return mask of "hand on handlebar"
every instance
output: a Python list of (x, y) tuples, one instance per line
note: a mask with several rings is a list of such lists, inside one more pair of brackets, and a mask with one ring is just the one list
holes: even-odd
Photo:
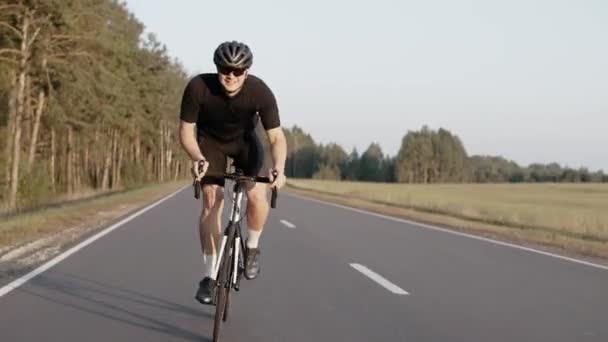
[(270, 170), (270, 175), (269, 177), (271, 181), (270, 187), (275, 187), (278, 189), (282, 188), (285, 184), (286, 182), (286, 178), (283, 172), (274, 168)]
[(200, 160), (194, 161), (193, 160), (191, 170), (192, 174), (195, 179), (200, 181), (200, 180), (205, 174), (206, 173), (209, 166), (209, 162), (204, 159)]

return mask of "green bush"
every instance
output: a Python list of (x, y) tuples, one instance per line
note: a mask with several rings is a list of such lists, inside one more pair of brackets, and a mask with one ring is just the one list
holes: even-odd
[(48, 173), (45, 167), (34, 167), (32, 171), (28, 174), (26, 173), (24, 165), (22, 165), (18, 191), (17, 199), (18, 203), (18, 208), (22, 209), (40, 206), (45, 204), (51, 202), (54, 197), (54, 194), (52, 190), (52, 183)]
[(144, 163), (137, 163), (133, 161), (125, 161), (122, 168), (122, 173), (123, 185), (127, 188), (137, 187), (143, 185), (146, 181), (146, 171)]

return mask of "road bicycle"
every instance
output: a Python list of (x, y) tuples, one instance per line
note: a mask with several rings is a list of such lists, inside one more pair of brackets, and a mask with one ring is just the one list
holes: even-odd
[[(240, 291), (240, 283), (245, 267), (245, 248), (241, 230), (241, 205), (244, 194), (244, 190), (247, 182), (271, 183), (270, 177), (248, 176), (244, 176), (242, 170), (236, 170), (232, 173), (214, 174), (209, 176), (220, 177), (234, 182), (232, 194), (232, 201), (230, 218), (228, 223), (224, 230), (220, 246), (216, 265), (214, 267), (211, 278), (216, 288), (214, 301), (215, 307), (215, 312), (213, 342), (219, 342), (222, 322), (227, 320), (231, 294), (231, 290)], [(200, 181), (195, 179), (193, 184), (194, 190), (194, 197), (199, 200), (201, 187)], [(277, 191), (276, 187), (272, 187), (271, 208), (276, 208)], [(273, 177), (277, 177), (276, 171), (273, 171)], [(202, 170), (202, 165), (198, 165)]]

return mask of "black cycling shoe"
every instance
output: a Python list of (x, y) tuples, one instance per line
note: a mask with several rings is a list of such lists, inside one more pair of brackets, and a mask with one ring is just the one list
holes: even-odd
[(244, 274), (247, 279), (251, 280), (257, 278), (260, 271), (259, 259), (260, 249), (258, 248), (247, 248), (246, 253), (246, 261), (245, 270)]
[(199, 282), (199, 288), (196, 294), (195, 299), (202, 304), (209, 305), (215, 305), (215, 290), (216, 288), (214, 283), (210, 277), (206, 277)]

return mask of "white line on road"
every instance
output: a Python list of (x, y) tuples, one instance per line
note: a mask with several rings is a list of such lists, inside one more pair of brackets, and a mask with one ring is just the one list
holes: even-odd
[(180, 189), (131, 215), (100, 232), (50, 260), (39, 267), (5, 286), (0, 288), (0, 298), (13, 290), (21, 286), (31, 279), (52, 267), (93, 242), (140, 215), (153, 208), (182, 191), (185, 188), (180, 188)]
[(285, 220), (280, 220), (281, 223), (286, 226), (290, 228), (295, 228), (297, 227), (293, 224)]
[(526, 251), (572, 262), (605, 270), (608, 270), (608, 266), (582, 260), (540, 250), (492, 239), (452, 230), (449, 229), (399, 218), (376, 213), (369, 211), (355, 208), (320, 200), (310, 198), (303, 196), (292, 194), (287, 194), (290, 196), (301, 199), (341, 208), (348, 210), (365, 214), (412, 225), (428, 229), (444, 232), (451, 234), (487, 242)]
[(377, 283), (385, 288), (391, 292), (400, 295), (409, 295), (409, 293), (389, 281), (378, 274), (374, 272), (365, 266), (355, 263), (351, 263), (350, 266), (362, 273), (373, 280)]

